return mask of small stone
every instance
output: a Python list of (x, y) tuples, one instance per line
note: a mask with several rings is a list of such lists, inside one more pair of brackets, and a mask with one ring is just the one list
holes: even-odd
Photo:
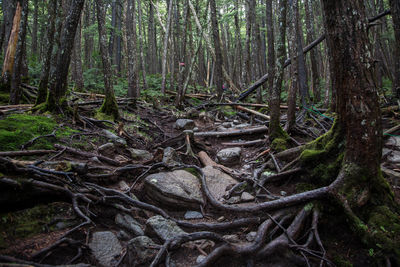
[(193, 120), (189, 119), (178, 119), (175, 123), (174, 128), (178, 129), (179, 130), (190, 130), (194, 128), (195, 126), (195, 124)]
[(225, 217), (223, 216), (220, 217), (216, 220), (219, 222), (223, 222), (225, 219)]
[(199, 130), (199, 128), (198, 127), (194, 127), (193, 130), (193, 132), (198, 132)]
[(129, 191), (130, 189), (130, 188), (126, 182), (124, 181), (119, 181), (118, 186), (120, 190), (120, 191), (125, 192)]
[(173, 166), (175, 165), (179, 165), (180, 163), (181, 162), (177, 153), (176, 150), (170, 147), (168, 147), (164, 149), (163, 159), (162, 161), (164, 164)]
[(286, 196), (287, 194), (287, 192), (285, 191), (280, 191), (280, 193), (282, 196)]
[(184, 216), (184, 219), (188, 220), (193, 219), (202, 219), (203, 217), (203, 216), (200, 212), (194, 211), (187, 211)]
[(250, 242), (254, 241), (256, 237), (257, 233), (258, 232), (251, 231), (253, 232), (249, 232), (246, 236), (246, 240)]
[(196, 263), (199, 264), (207, 257), (203, 255), (199, 255), (196, 259)]
[(92, 163), (102, 164), (102, 162), (97, 158), (99, 157), (93, 157), (89, 159)]
[(247, 192), (243, 192), (241, 195), (241, 201), (245, 202), (252, 201), (255, 199), (254, 196)]
[(105, 144), (104, 144), (99, 147), (98, 146), (98, 151), (101, 155), (106, 156), (112, 158), (115, 153), (115, 147), (113, 143), (107, 143)]
[(130, 215), (126, 214), (117, 214), (115, 218), (115, 223), (128, 231), (136, 236), (139, 236), (144, 235), (144, 232), (141, 227), (140, 223), (133, 219)]
[(71, 162), (71, 167), (72, 171), (73, 171), (79, 174), (86, 174), (88, 171), (88, 167), (87, 163), (77, 162)]
[(134, 259), (134, 260), (136, 264), (129, 263), (129, 266), (136, 266), (144, 263), (149, 262), (153, 259), (156, 254), (158, 250), (158, 245), (152, 241), (149, 237), (145, 236), (138, 236), (129, 241), (128, 246), (128, 258)]
[(121, 240), (126, 241), (131, 239), (131, 236), (129, 234), (122, 230), (120, 230), (117, 235), (117, 237)]
[(168, 240), (168, 239), (176, 237), (180, 235), (186, 234), (186, 232), (181, 229), (174, 221), (166, 219), (160, 215), (156, 215), (148, 219), (145, 225), (151, 229), (146, 228), (146, 232), (150, 231), (150, 229), (155, 232), (158, 237), (164, 241)]
[(107, 130), (103, 129), (102, 132), (106, 137), (107, 138), (111, 140), (115, 143), (120, 146), (125, 147), (127, 144), (126, 140), (122, 138)]
[(233, 120), (234, 125), (235, 124), (239, 124), (240, 123), (239, 120)]
[(236, 204), (241, 202), (241, 198), (238, 196), (234, 196), (232, 197), (227, 200), (226, 201), (227, 204)]
[(218, 126), (217, 129), (218, 132), (223, 132), (229, 130), (223, 126)]
[(247, 170), (251, 169), (253, 167), (249, 164), (246, 164), (242, 166), (242, 169)]
[(222, 123), (222, 126), (228, 128), (232, 127), (232, 122), (226, 122)]
[(230, 235), (224, 235), (223, 238), (227, 241), (232, 243), (236, 243), (240, 242), (238, 235), (234, 234)]
[(153, 157), (153, 155), (149, 152), (145, 150), (130, 148), (128, 149), (130, 153), (132, 158), (135, 160), (151, 160)]
[(233, 148), (228, 148), (220, 150), (217, 154), (218, 161), (222, 164), (227, 166), (234, 165), (240, 162), (241, 150), (241, 148), (239, 147), (231, 147)]
[(89, 244), (90, 249), (91, 249), (94, 256), (101, 266), (114, 266), (117, 262), (118, 256), (122, 253), (122, 248), (119, 241), (115, 235), (115, 234), (109, 231), (103, 232), (97, 232), (93, 233), (92, 239)]

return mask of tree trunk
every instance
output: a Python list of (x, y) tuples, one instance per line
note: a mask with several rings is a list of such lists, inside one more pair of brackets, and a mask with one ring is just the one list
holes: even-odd
[(128, 69), (127, 73), (128, 77), (128, 97), (139, 98), (139, 90), (137, 68), (137, 62), (136, 39), (136, 32), (135, 25), (136, 27), (135, 10), (135, 0), (128, 0), (127, 10), (126, 15), (126, 31), (128, 62)]
[(245, 0), (246, 10), (246, 35), (245, 46), (243, 54), (243, 61), (242, 78), (242, 82), (246, 84), (247, 85), (251, 83), (251, 77), (250, 58), (250, 54), (251, 34), (251, 30), (252, 22), (251, 24), (252, 17), (250, 13), (251, 7), (251, 2), (256, 0)]
[(218, 24), (217, 15), (217, 10), (215, 0), (210, 0), (209, 3), (210, 4), (211, 18), (212, 29), (214, 44), (216, 58), (215, 63), (215, 68), (214, 77), (218, 99), (222, 99), (223, 89), (223, 77), (222, 68), (223, 62), (221, 49), (220, 44), (219, 28)]
[[(283, 130), (280, 125), (280, 100), (281, 90), (283, 83), (284, 66), (286, 54), (286, 47), (285, 43), (286, 33), (286, 18), (287, 0), (279, 0), (279, 17), (278, 21), (279, 29), (279, 33), (277, 43), (277, 63), (274, 78), (274, 84), (273, 89), (270, 96), (270, 111), (271, 117), (269, 125), (269, 136), (270, 140), (281, 143), (286, 143), (286, 136)], [(281, 139), (276, 141), (275, 139)]]
[(121, 1), (118, 0), (116, 4), (116, 24), (117, 34), (115, 34), (115, 40), (116, 44), (115, 51), (116, 49), (115, 58), (116, 72), (118, 77), (120, 77), (122, 68), (121, 61), (122, 63), (122, 40), (121, 36), (122, 22), (122, 5)]
[(148, 88), (146, 76), (146, 68), (144, 54), (143, 38), (142, 21), (142, 17), (141, 0), (137, 0), (138, 8), (138, 18), (139, 24), (138, 22), (139, 33), (138, 38), (139, 36), (139, 41), (140, 59), (142, 72), (142, 76), (144, 89), (146, 89)]
[(167, 21), (166, 30), (164, 37), (163, 51), (162, 62), (162, 78), (161, 91), (164, 96), (165, 94), (166, 83), (167, 65), (168, 43), (168, 41), (170, 33), (171, 23), (173, 4), (173, 0), (169, 0)]
[[(239, 0), (238, 1), (234, 1), (235, 5), (235, 14), (234, 18), (235, 30), (235, 51), (233, 72), (233, 76), (235, 80), (235, 83), (240, 86), (242, 85), (241, 75), (242, 71), (242, 59), (241, 55), (242, 51), (241, 40), (240, 28), (239, 17)], [(266, 2), (270, 2), (272, 1), (268, 1)]]
[(394, 78), (392, 88), (393, 96), (394, 96), (398, 99), (400, 99), (400, 1), (398, 0), (390, 0), (391, 13), (393, 22), (393, 26), (395, 38), (394, 55)]
[(21, 78), (22, 67), (23, 61), (24, 51), (26, 47), (25, 43), (26, 41), (27, 21), (28, 19), (28, 0), (21, 0), (22, 10), (21, 14), (21, 18), (18, 36), (18, 43), (16, 48), (15, 57), (15, 63), (13, 67), (11, 83), (10, 99), (9, 103), (13, 105), (19, 104), (21, 96), (21, 88), (20, 90)]
[[(314, 100), (317, 104), (321, 99), (320, 86), (320, 79), (318, 70), (317, 51), (314, 49), (310, 51), (311, 72), (312, 74), (312, 85), (311, 83)], [(305, 17), (307, 32), (307, 43), (311, 43), (314, 39), (315, 38), (314, 19), (314, 12), (313, 12), (311, 4), (312, 4), (310, 0), (306, 0), (304, 1), (305, 7)]]
[(46, 41), (47, 45), (45, 56), (42, 66), (43, 66), (41, 74), (38, 88), (38, 92), (35, 104), (36, 105), (40, 104), (45, 102), (46, 100), (48, 89), (49, 74), (50, 70), (52, 54), (54, 44), (55, 26), (55, 21), (57, 14), (57, 8), (58, 4), (57, 1), (50, 1), (48, 7), (48, 20), (47, 37)]
[[(21, 18), (22, 8), (20, 2), (21, 1), (18, 1), (14, 16), (13, 21), (11, 32), (9, 36), (7, 49), (4, 58), (4, 60), (2, 72), (2, 82), (8, 89), (11, 78), (11, 77), (14, 65), (15, 56), (17, 45)], [(6, 90), (9, 91), (9, 89)]]
[(74, 44), (75, 42), (73, 53), (74, 57), (75, 75), (74, 74), (75, 89), (78, 91), (83, 91), (84, 87), (84, 82), (82, 65), (81, 46), (81, 23), (79, 23), (78, 26), (77, 32), (75, 36), (75, 39)]
[(45, 110), (60, 112), (65, 108), (66, 104), (64, 97), (67, 90), (68, 76), (68, 71), (71, 59), (71, 55), (75, 39), (75, 35), (80, 18), (82, 9), (84, 4), (84, 0), (72, 0), (70, 5), (69, 12), (66, 18), (60, 38), (60, 44), (59, 51), (57, 55), (57, 61), (55, 70), (54, 75), (51, 82)]
[(39, 9), (38, 0), (34, 0), (34, 12), (33, 17), (32, 36), (32, 54), (36, 56), (37, 56), (38, 50), (37, 44), (38, 28), (38, 11)]
[(158, 66), (157, 61), (157, 47), (156, 30), (154, 22), (154, 8), (153, 6), (150, 2), (149, 5), (148, 26), (148, 57), (147, 55), (148, 61), (147, 63), (149, 67), (149, 73), (152, 74), (156, 74), (158, 70), (157, 67)]
[[(93, 67), (92, 62), (93, 39), (93, 34), (89, 31), (85, 31), (83, 36), (84, 38), (84, 64), (87, 69), (91, 69)], [(92, 5), (91, 1), (87, 1), (85, 6), (84, 19), (84, 25), (85, 29), (87, 29), (92, 25), (94, 24), (93, 17), (96, 15), (91, 10)]]
[[(267, 0), (266, 5), (266, 26), (267, 30), (268, 52), (268, 76), (270, 77), (274, 77), (275, 75), (275, 66), (276, 58), (275, 60), (274, 33), (274, 26), (272, 12), (272, 1)], [(274, 79), (270, 78), (268, 82), (268, 88), (270, 92), (272, 92)]]
[(114, 117), (114, 119), (119, 119), (119, 113), (117, 104), (116, 99), (114, 93), (112, 82), (112, 74), (111, 69), (110, 58), (107, 52), (107, 42), (106, 38), (107, 38), (105, 26), (105, 8), (102, 0), (96, 0), (99, 39), (100, 52), (102, 60), (103, 68), (103, 75), (105, 87), (105, 99), (99, 111), (106, 114), (106, 115), (110, 115)]
[(9, 0), (5, 1), (3, 0), (2, 3), (3, 18), (4, 28), (4, 41), (3, 43), (4, 47), (2, 46), (0, 47), (4, 52), (5, 56), (8, 45), (10, 35), (12, 30), (13, 24), (13, 20), (15, 15), (15, 11), (17, 2), (16, 0)]

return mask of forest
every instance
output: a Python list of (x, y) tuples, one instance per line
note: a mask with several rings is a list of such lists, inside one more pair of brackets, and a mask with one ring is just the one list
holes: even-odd
[(66, 266), (231, 266), (400, 266), (400, 0), (108, 0), (0, 0), (0, 251), (0, 266), (37, 267)]

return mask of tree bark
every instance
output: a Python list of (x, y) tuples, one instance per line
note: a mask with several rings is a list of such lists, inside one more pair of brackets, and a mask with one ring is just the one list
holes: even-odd
[(103, 70), (103, 75), (105, 87), (105, 98), (103, 103), (99, 111), (106, 114), (106, 115), (110, 115), (114, 117), (114, 119), (119, 119), (119, 113), (117, 104), (116, 99), (114, 93), (112, 82), (112, 74), (111, 69), (110, 58), (107, 52), (107, 39), (106, 41), (107, 36), (105, 26), (105, 8), (102, 0), (96, 0), (97, 15), (99, 36), (99, 40), (100, 52), (102, 60)]
[(38, 51), (37, 41), (38, 31), (38, 13), (39, 7), (38, 0), (34, 0), (34, 12), (33, 17), (32, 36), (32, 53), (33, 55), (37, 55)]
[(75, 36), (74, 46), (73, 53), (74, 64), (75, 70), (74, 69), (75, 75), (74, 74), (75, 89), (78, 91), (83, 91), (84, 87), (84, 81), (83, 74), (81, 50), (81, 23), (78, 24), (77, 32)]
[(17, 1), (15, 0), (8, 0), (6, 1), (2, 1), (2, 5), (4, 29), (4, 41), (3, 43), (4, 47), (2, 46), (0, 47), (4, 52), (4, 56), (6, 53), (7, 48), (9, 40), (9, 39), (13, 25), (13, 20), (14, 18)]
[(135, 1), (133, 0), (128, 0), (127, 10), (126, 15), (126, 31), (128, 62), (128, 69), (127, 73), (128, 77), (128, 97), (138, 98), (140, 93), (139, 90), (137, 68), (137, 61), (136, 40), (136, 36)]
[(150, 2), (149, 5), (148, 26), (148, 57), (147, 55), (148, 61), (147, 63), (149, 67), (149, 73), (152, 74), (156, 74), (158, 70), (158, 66), (157, 61), (158, 63), (157, 54), (157, 47), (156, 30), (154, 20), (154, 8), (153, 6)]
[(162, 65), (162, 78), (161, 91), (164, 96), (165, 94), (166, 83), (167, 65), (168, 43), (168, 41), (170, 33), (171, 23), (173, 4), (173, 0), (169, 0), (168, 11), (167, 23), (164, 38), (163, 48)]
[(20, 88), (23, 63), (24, 51), (26, 48), (26, 43), (25, 45), (26, 39), (27, 24), (28, 16), (28, 0), (21, 0), (21, 4), (22, 8), (20, 25), (19, 30), (18, 37), (18, 41), (15, 54), (15, 63), (13, 67), (11, 83), (10, 99), (9, 103), (13, 105), (19, 104), (21, 96), (21, 88)]
[(215, 0), (211, 0), (209, 1), (211, 13), (211, 19), (212, 29), (214, 44), (216, 58), (215, 63), (215, 68), (214, 77), (218, 99), (222, 99), (223, 89), (223, 76), (222, 70), (223, 62), (221, 49), (220, 44), (220, 39), (218, 22), (217, 17), (217, 10)]
[(287, 0), (279, 0), (279, 17), (278, 21), (279, 29), (279, 33), (277, 43), (277, 63), (274, 78), (274, 84), (273, 89), (270, 96), (270, 113), (271, 119), (269, 125), (269, 137), (272, 141), (277, 138), (284, 138), (284, 132), (280, 125), (280, 98), (282, 86), (284, 70), (284, 66), (286, 53), (286, 44), (285, 46), (286, 38), (286, 18)]
[[(274, 35), (274, 26), (272, 12), (272, 1), (267, 0), (266, 5), (266, 25), (267, 29), (268, 51), (268, 73), (267, 73), (269, 77), (274, 77), (275, 75), (275, 61), (276, 63), (275, 54), (275, 49), (274, 44), (275, 40)], [(273, 89), (273, 79), (269, 79), (268, 83), (268, 87), (270, 91), (271, 93)]]
[(146, 76), (146, 69), (144, 53), (143, 37), (142, 22), (142, 15), (141, 0), (137, 0), (138, 8), (138, 18), (139, 24), (138, 22), (139, 34), (138, 33), (139, 40), (140, 60), (141, 63), (142, 75), (144, 89), (146, 89), (148, 88)]
[(47, 105), (46, 110), (58, 112), (62, 111), (65, 108), (66, 104), (64, 97), (67, 89), (68, 80), (67, 79), (68, 75), (68, 71), (71, 59), (71, 55), (75, 39), (75, 35), (80, 18), (82, 9), (84, 4), (84, 0), (72, 0), (70, 6), (68, 16), (66, 17), (62, 32), (60, 38), (60, 44), (59, 51), (57, 55), (57, 61), (54, 76), (51, 81), (50, 88), (47, 100)]
[(393, 97), (394, 96), (398, 99), (400, 99), (400, 2), (397, 0), (389, 0), (390, 4), (393, 23), (394, 35), (395, 35), (394, 58), (394, 63), (395, 61), (394, 68), (394, 78), (392, 88)]
[(43, 66), (41, 74), (38, 88), (38, 92), (35, 104), (36, 105), (40, 104), (45, 102), (46, 100), (48, 89), (49, 74), (50, 70), (52, 54), (54, 44), (55, 30), (55, 22), (57, 14), (57, 9), (58, 5), (57, 1), (51, 1), (48, 5), (48, 24), (46, 40), (47, 45), (46, 50), (45, 57), (43, 61)]

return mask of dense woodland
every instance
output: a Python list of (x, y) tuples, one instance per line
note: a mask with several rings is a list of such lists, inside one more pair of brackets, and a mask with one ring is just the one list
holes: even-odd
[(400, 266), (400, 74), (400, 0), (320, 0), (206, 0), (0, 0), (0, 60), (2, 67), (0, 82), (0, 266), (56, 266), (268, 266)]

